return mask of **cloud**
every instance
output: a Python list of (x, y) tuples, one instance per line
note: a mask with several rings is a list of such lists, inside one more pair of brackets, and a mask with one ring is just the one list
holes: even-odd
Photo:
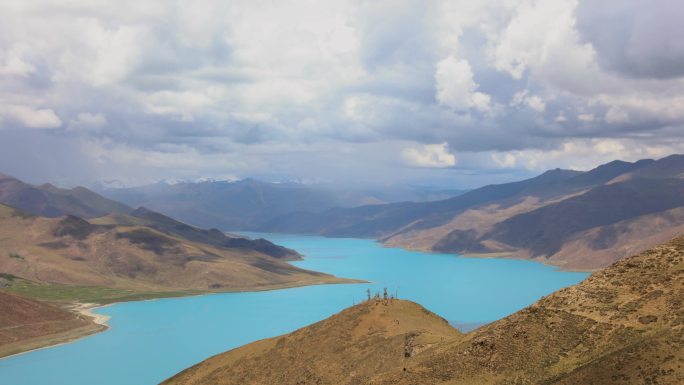
[[(254, 174), (317, 180), (355, 177), (368, 180), (387, 178), (408, 182), (425, 178), (449, 182), (482, 173), (481, 183), (495, 177), (527, 175), (535, 158), (539, 168), (573, 164), (574, 155), (558, 156), (559, 149), (588, 140), (617, 141), (628, 148), (675, 149), (670, 143), (684, 140), (684, 78), (681, 71), (681, 5), (673, 0), (663, 0), (656, 6), (644, 1), (534, 0), (501, 1), (435, 0), (366, 1), (354, 0), (264, 2), (207, 0), (173, 4), (162, 0), (110, 2), (37, 0), (29, 2), (0, 1), (0, 122), (4, 139), (19, 148), (23, 130), (33, 132), (32, 140), (43, 143), (44, 164), (57, 164), (62, 152), (49, 149), (69, 143), (74, 161), (63, 172), (79, 179), (83, 174), (77, 165), (89, 162), (90, 174), (107, 179), (155, 180)], [(27, 164), (35, 161), (30, 150), (17, 153)], [(588, 156), (582, 166), (600, 158)]]
[(546, 105), (542, 98), (536, 95), (529, 95), (529, 90), (525, 90), (517, 92), (513, 97), (511, 101), (511, 106), (517, 106), (524, 105), (528, 107), (537, 112), (542, 112), (546, 109)]
[(613, 124), (622, 124), (630, 122), (629, 114), (623, 110), (619, 108), (610, 108), (606, 113), (604, 119), (606, 123)]
[(436, 97), (439, 103), (457, 110), (466, 110), (470, 108), (474, 108), (480, 110), (485, 110), (489, 109), (491, 101), (491, 97), (484, 93), (475, 91), (480, 87), (473, 79), (473, 72), (467, 60), (458, 59), (454, 56), (450, 56), (437, 63), (437, 69), (435, 74), (436, 86)]
[(602, 1), (581, 1), (577, 11), (577, 25), (582, 38), (592, 44), (598, 54), (599, 63), (608, 70), (615, 71), (630, 77), (641, 78), (676, 78), (684, 76), (684, 42), (681, 38), (684, 34), (684, 4), (677, 0), (661, 0), (656, 2), (645, 0), (606, 0)]
[(456, 165), (457, 161), (456, 157), (450, 153), (447, 142), (444, 143), (424, 145), (420, 148), (406, 148), (402, 153), (403, 159), (411, 166), (436, 168), (451, 167)]
[(68, 125), (68, 130), (96, 131), (99, 131), (104, 128), (107, 124), (107, 120), (103, 113), (85, 113), (78, 113), (75, 119), (71, 120)]
[(15, 45), (7, 51), (4, 55), (0, 56), (0, 76), (6, 76), (10, 75), (21, 76), (27, 76), (36, 71), (36, 67), (23, 57), (27, 47), (19, 45)]
[(59, 127), (62, 125), (62, 121), (52, 109), (43, 109), (22, 105), (10, 105), (0, 107), (0, 118), (6, 120), (11, 124), (17, 124), (26, 128), (39, 129), (54, 129)]
[(628, 161), (634, 161), (647, 158), (658, 159), (674, 153), (684, 153), (684, 142), (670, 141), (666, 140), (656, 143), (647, 144), (635, 139), (575, 139), (564, 142), (556, 148), (547, 151), (535, 150), (527, 150), (496, 153), (491, 154), (492, 161), (499, 167), (504, 168), (520, 167), (538, 172), (548, 169), (548, 164), (553, 164), (564, 169), (588, 170), (598, 165), (617, 159)]

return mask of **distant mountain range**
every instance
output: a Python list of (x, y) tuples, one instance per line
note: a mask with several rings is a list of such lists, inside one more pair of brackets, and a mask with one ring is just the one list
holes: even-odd
[(643, 250), (684, 232), (684, 155), (673, 155), (662, 159), (633, 162), (614, 161), (585, 172), (555, 169), (524, 181), (483, 187), (446, 200), (427, 202), (408, 202), (347, 208), (334, 208), (321, 213), (297, 212), (276, 218), (259, 227), (260, 231), (318, 234), (328, 236), (377, 237), (390, 246), (465, 254), (495, 254), (537, 259), (574, 269), (593, 269), (606, 266), (625, 255)]
[(464, 334), (449, 326), (445, 320), (414, 303), (402, 300), (370, 300), (343, 311), (327, 319), (285, 335), (255, 342), (209, 358), (165, 381), (163, 385), (320, 384), (352, 385), (356, 384), (389, 385), (434, 384), (470, 385), (477, 384), (505, 385), (524, 384), (567, 385), (635, 385), (646, 384), (679, 385), (684, 383), (684, 306), (684, 238), (679, 238), (638, 255), (631, 256), (593, 275), (578, 285), (558, 291), (507, 317)]
[[(126, 216), (149, 221), (143, 224), (168, 233), (223, 246), (243, 242), (216, 231), (197, 232), (192, 226), (160, 220), (159, 212), (195, 226), (255, 231), (375, 238), (390, 246), (441, 252), (534, 259), (572, 269), (591, 270), (606, 266), (622, 257), (648, 248), (684, 232), (684, 155), (673, 155), (657, 160), (646, 159), (635, 162), (614, 161), (585, 172), (555, 169), (523, 181), (487, 186), (463, 193), (454, 190), (448, 199), (364, 205), (357, 205), (368, 200), (377, 201), (382, 194), (358, 190), (345, 191), (296, 183), (268, 183), (250, 179), (234, 182), (163, 183), (128, 189), (105, 189), (108, 199), (84, 188), (60, 189), (50, 185), (34, 186), (6, 176), (0, 178), (0, 202), (42, 216), (74, 215), (85, 218)], [(426, 199), (449, 193), (444, 191), (425, 196), (426, 190), (408, 188), (397, 192), (394, 197), (416, 195)], [(279, 252), (260, 240), (249, 247), (270, 253)], [(136, 211), (116, 200), (135, 206), (148, 207)]]
[(442, 199), (463, 193), (463, 190), (449, 190), (415, 186), (393, 186), (373, 188), (342, 188), (321, 184), (305, 184), (293, 182), (273, 183), (250, 179), (235, 181), (219, 181), (185, 182), (170, 184), (164, 182), (132, 188), (105, 188), (98, 190), (105, 196), (132, 206), (143, 206), (197, 226), (218, 228), (231, 231), (244, 230), (258, 230), (273, 219), (296, 212), (317, 213), (336, 207), (354, 207), (367, 204), (378, 204), (400, 201), (428, 201)]

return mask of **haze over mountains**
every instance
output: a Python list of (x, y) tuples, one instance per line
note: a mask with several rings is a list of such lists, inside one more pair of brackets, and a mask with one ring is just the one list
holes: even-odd
[[(573, 269), (594, 269), (606, 266), (625, 255), (638, 252), (673, 237), (684, 229), (684, 155), (673, 155), (659, 160), (646, 159), (634, 162), (613, 161), (585, 172), (556, 169), (523, 181), (482, 187), (441, 200), (407, 201), (383, 204), (361, 204), (370, 198), (338, 190), (323, 189), (295, 183), (273, 184), (250, 179), (236, 182), (181, 183), (176, 185), (160, 184), (127, 189), (109, 189), (105, 191), (110, 197), (132, 204), (142, 204), (194, 224), (224, 229), (321, 235), (339, 237), (375, 237), (389, 246), (451, 253), (501, 255), (535, 259)], [(412, 194), (398, 193), (395, 197), (408, 197)]]
[(33, 214), (49, 217), (54, 217), (68, 214), (86, 218), (91, 218), (113, 213), (126, 214), (133, 209), (124, 204), (105, 198), (83, 187), (78, 187), (71, 189), (60, 189), (48, 183), (38, 186), (28, 184), (10, 176), (0, 174), (0, 203), (20, 209)]
[[(135, 188), (105, 190), (109, 196), (133, 205), (142, 205), (192, 224), (223, 229), (322, 235), (338, 237), (375, 237), (389, 246), (462, 254), (481, 254), (530, 258), (572, 269), (594, 269), (606, 266), (625, 255), (638, 252), (673, 237), (684, 230), (684, 155), (673, 155), (657, 160), (646, 159), (635, 162), (614, 161), (585, 172), (556, 169), (524, 181), (486, 186), (441, 200), (359, 205), (369, 200), (377, 201), (380, 195), (358, 190), (335, 190), (296, 183), (269, 183), (248, 179), (235, 182), (163, 183)], [(0, 181), (0, 201), (38, 214), (53, 216), (68, 213), (90, 218), (106, 214), (129, 215), (134, 209), (80, 187), (68, 190), (49, 185), (33, 186), (5, 176)], [(395, 196), (430, 197), (409, 189), (398, 192)], [(156, 214), (144, 210), (130, 215), (151, 218)], [(178, 224), (164, 225), (157, 219), (156, 227), (179, 228)], [(200, 236), (185, 232), (183, 236)], [(207, 233), (199, 237), (207, 241)], [(227, 242), (221, 238), (212, 242)], [(261, 250), (269, 249), (264, 243)]]
[(99, 192), (108, 197), (132, 206), (143, 206), (166, 214), (196, 226), (220, 228), (224, 230), (258, 230), (273, 219), (298, 211), (317, 213), (336, 207), (354, 207), (362, 205), (402, 201), (429, 201), (442, 199), (460, 194), (463, 190), (415, 186), (356, 187), (319, 184), (306, 184), (294, 182), (270, 183), (249, 178), (237, 181), (214, 181), (169, 183), (163, 182), (138, 187), (124, 188), (102, 188)]
[(496, 253), (512, 255), (521, 258), (534, 258), (570, 268), (591, 269), (606, 266), (625, 255), (640, 251), (673, 237), (684, 229), (684, 155), (674, 155), (658, 160), (642, 160), (633, 163), (614, 161), (585, 172), (558, 169), (548, 171), (536, 177), (518, 182), (486, 186), (446, 200), (419, 203), (413, 202), (363, 206), (349, 209), (336, 208), (320, 213), (293, 213), (273, 220), (259, 229), (265, 231), (320, 234), (330, 236), (373, 237), (382, 239), (387, 245), (425, 250), (466, 254)]
[(259, 341), (210, 358), (181, 372), (163, 383), (167, 385), (318, 384), (368, 384), (533, 385), (626, 385), (647, 384), (678, 385), (684, 382), (684, 269), (684, 238), (679, 238), (641, 254), (629, 257), (591, 276), (580, 284), (559, 291), (514, 314), (464, 335), (449, 326), (446, 321), (414, 303), (401, 300), (370, 300), (343, 311), (325, 320), (283, 336)]

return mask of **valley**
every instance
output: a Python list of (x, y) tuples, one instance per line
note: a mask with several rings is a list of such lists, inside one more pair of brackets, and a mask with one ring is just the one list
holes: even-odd
[[(227, 338), (233, 347), (302, 327), (343, 309), (343, 301), (362, 302), (359, 285), (376, 289), (382, 285), (422, 304), (399, 300), (377, 307), (366, 302), (314, 327), (301, 336), (295, 332), (291, 343), (305, 350), (306, 344), (339, 346), (303, 364), (292, 362), (255, 375), (238, 350), (230, 353), (226, 361), (210, 361), (209, 368), (193, 369), (191, 379), (175, 378), (178, 383), (213, 383), (223, 377), (270, 383), (276, 378), (306, 378), (324, 383), (345, 383), (342, 378), (352, 366), (356, 380), (393, 383), (405, 380), (391, 374), (401, 365), (408, 365), (420, 353), (473, 348), (460, 346), (481, 333), (493, 333), (505, 343), (512, 341), (497, 326), (523, 316), (525, 325), (535, 325), (521, 308), (586, 276), (578, 271), (593, 271), (680, 235), (684, 229), (684, 163), (679, 155), (655, 161), (612, 162), (587, 172), (551, 170), (531, 179), (507, 184), (487, 186), (444, 200), (330, 208), (319, 211), (283, 213), (267, 205), (261, 208), (275, 216), (260, 223), (235, 222), (232, 229), (255, 228), (273, 230), (279, 233), (234, 233), (192, 226), (145, 207), (131, 208), (83, 188), (62, 189), (49, 185), (34, 186), (4, 175), (0, 180), (0, 286), (8, 302), (29, 304), (40, 328), (12, 334), (16, 320), (7, 320), (0, 352), (6, 355), (72, 340), (104, 330), (99, 313), (82, 313), (75, 309), (123, 302), (204, 295), (210, 293), (269, 291), (267, 296), (277, 298), (282, 289), (309, 286), (314, 298), (304, 314), (276, 328), (265, 325), (239, 338)], [(226, 348), (217, 341), (178, 361), (166, 362), (150, 372), (145, 384), (180, 365)], [(267, 354), (257, 362), (279, 360), (288, 342), (261, 342), (241, 348), (251, 355)], [(512, 372), (505, 368), (500, 372), (528, 381), (550, 380), (558, 370), (543, 366)], [(356, 330), (350, 335), (330, 332), (356, 322), (368, 325), (368, 331)], [(403, 349), (410, 360), (385, 362), (370, 358), (379, 355), (394, 356)], [(609, 333), (605, 342), (608, 350), (625, 342)], [(500, 375), (496, 368), (490, 377), (477, 378), (484, 384), (496, 384)], [(571, 367), (580, 356), (570, 359), (563, 351), (561, 367)], [(132, 346), (151, 348), (160, 342), (143, 339)], [(340, 297), (325, 305), (318, 296), (322, 293)], [(251, 311), (238, 299), (233, 310), (247, 314)], [(326, 238), (282, 234), (290, 232), (325, 234)], [(422, 308), (421, 304), (443, 316), (458, 313), (447, 321)], [(540, 269), (540, 263), (562, 267), (563, 271)], [(450, 293), (457, 296), (447, 302), (434, 293)], [(577, 317), (562, 318), (552, 322), (579, 322)], [(300, 195), (301, 202), (293, 207), (306, 206), (311, 200)], [(226, 368), (229, 362), (240, 362), (240, 370)], [(214, 321), (236, 322), (214, 313)], [(425, 362), (430, 365), (445, 359), (438, 355)], [(271, 205), (279, 197), (271, 189)], [(365, 266), (386, 259), (383, 266)], [(194, 211), (194, 197), (186, 202)], [(373, 373), (387, 373), (389, 381)], [(125, 348), (118, 359), (131, 354)], [(244, 322), (258, 323), (256, 319), (247, 317)], [(376, 238), (380, 243), (355, 237)], [(580, 308), (594, 308), (586, 301)], [(291, 301), (307, 298), (296, 294)], [(344, 363), (337, 369), (330, 362)], [(562, 324), (569, 330), (579, 326)], [(310, 355), (303, 350), (296, 357)], [(562, 297), (563, 290), (550, 298)], [(513, 350), (501, 354), (518, 355)], [(230, 216), (240, 222), (241, 215)], [(422, 283), (426, 276), (433, 282)]]
[[(122, 302), (94, 309), (94, 313), (110, 317), (108, 330), (74, 342), (0, 360), (0, 372), (9, 383), (36, 385), (48, 382), (57, 385), (89, 385), (95, 377), (101, 385), (142, 385), (158, 383), (182, 370), (216, 354), (259, 340), (285, 334), (319, 321), (365, 299), (367, 289), (377, 293), (387, 286), (389, 292), (421, 304), (460, 329), (466, 331), (497, 320), (525, 307), (547, 294), (580, 281), (588, 274), (562, 271), (535, 262), (505, 259), (476, 259), (436, 253), (425, 253), (388, 248), (367, 239), (333, 238), (269, 234), (248, 234), (252, 237), (262, 237), (289, 248), (296, 249), (304, 256), (303, 260), (290, 262), (300, 268), (323, 272), (341, 277), (354, 277), (370, 283), (335, 285), (312, 285), (280, 290), (222, 293), (145, 301)], [(43, 371), (33, 371), (38, 361)]]
[(0, 5), (0, 385), (684, 385), (684, 5), (684, 1), (498, 0), (323, 1), (1, 0)]

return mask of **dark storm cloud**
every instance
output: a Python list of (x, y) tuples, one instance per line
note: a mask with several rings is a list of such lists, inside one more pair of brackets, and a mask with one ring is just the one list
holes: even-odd
[(592, 1), (585, 0), (580, 2), (577, 12), (578, 29), (583, 39), (591, 43), (597, 51), (600, 64), (606, 68), (633, 77), (666, 79), (684, 76), (684, 4), (678, 0), (614, 0)]

